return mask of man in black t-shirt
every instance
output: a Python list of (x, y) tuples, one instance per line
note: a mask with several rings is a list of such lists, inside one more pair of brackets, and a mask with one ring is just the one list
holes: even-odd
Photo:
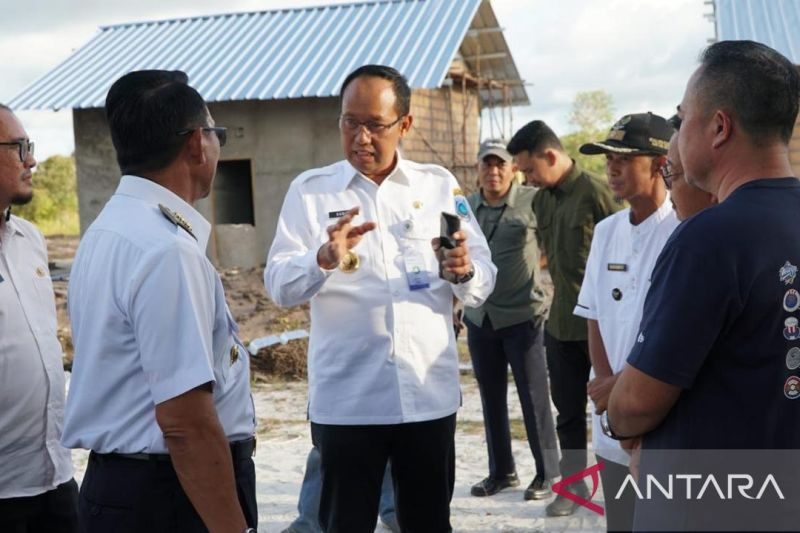
[[(800, 332), (797, 327), (800, 316), (800, 182), (793, 175), (787, 149), (798, 111), (800, 76), (790, 61), (767, 46), (749, 41), (725, 41), (712, 44), (702, 55), (701, 64), (690, 79), (678, 112), (683, 122), (677, 139), (687, 181), (719, 198), (720, 205), (706, 209), (683, 223), (672, 235), (655, 266), (637, 341), (613, 390), (603, 428), (607, 435), (622, 439), (634, 437), (627, 446), (642, 446), (640, 484), (659, 476), (696, 473), (691, 468), (702, 467), (703, 452), (680, 453), (676, 450), (755, 450), (800, 448)], [(718, 513), (692, 506), (705, 478), (699, 478), (693, 495), (686, 498), (685, 485), (677, 484), (679, 493), (655, 506), (647, 495), (637, 502), (636, 528), (727, 528), (733, 516), (766, 520), (774, 518), (748, 506), (755, 497), (736, 502), (737, 491), (724, 485), (731, 479), (715, 479), (728, 498), (721, 499), (737, 507)], [(736, 476), (747, 472), (755, 455), (738, 455), (746, 461), (719, 467)], [(786, 456), (780, 465), (791, 472), (800, 468), (798, 454)], [(796, 487), (780, 487), (788, 502)], [(721, 464), (732, 454), (716, 453)], [(760, 490), (763, 477), (756, 479), (754, 494)], [(779, 529), (783, 522), (769, 524)]]

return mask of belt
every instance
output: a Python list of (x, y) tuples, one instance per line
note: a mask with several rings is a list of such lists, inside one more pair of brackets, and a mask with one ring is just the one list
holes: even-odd
[[(100, 461), (109, 460), (133, 460), (163, 462), (171, 462), (171, 456), (168, 454), (159, 454), (137, 453), (130, 454), (120, 453), (99, 453), (91, 450), (90, 457)], [(232, 457), (234, 461), (245, 459), (254, 456), (256, 448), (256, 437), (246, 439), (229, 443)]]

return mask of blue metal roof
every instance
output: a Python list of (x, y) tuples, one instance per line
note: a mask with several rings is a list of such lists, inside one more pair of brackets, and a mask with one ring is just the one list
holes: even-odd
[(800, 6), (798, 0), (715, 0), (715, 12), (718, 40), (751, 40), (763, 43), (779, 51), (796, 64), (800, 64)]
[[(140, 69), (178, 69), (187, 73), (193, 86), (210, 102), (333, 96), (348, 73), (362, 64), (375, 63), (393, 66), (406, 76), (412, 89), (435, 88), (441, 85), (480, 7), (484, 19), (491, 8), (487, 0), (378, 0), (360, 3), (230, 14), (133, 23), (103, 27), (88, 43), (9, 102), (14, 109), (49, 109), (102, 107), (109, 87), (121, 74)], [(520, 79), (509, 52), (501, 67), (494, 68), (505, 78)], [(520, 80), (515, 102), (528, 102)], [(507, 51), (505, 39), (499, 44)]]

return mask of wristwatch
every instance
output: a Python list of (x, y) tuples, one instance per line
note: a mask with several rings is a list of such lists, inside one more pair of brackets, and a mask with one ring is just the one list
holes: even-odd
[(609, 422), (608, 416), (608, 412), (606, 409), (600, 416), (600, 424), (603, 434), (612, 439), (620, 441), (630, 439), (636, 436), (622, 436), (615, 433), (612, 429)]
[(469, 281), (474, 277), (475, 273), (474, 265), (473, 267), (471, 264), (469, 272), (465, 274), (456, 278), (455, 282), (456, 284), (460, 284), (465, 283)]

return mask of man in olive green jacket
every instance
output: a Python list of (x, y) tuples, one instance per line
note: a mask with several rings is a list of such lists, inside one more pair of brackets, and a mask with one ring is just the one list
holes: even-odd
[[(595, 224), (622, 207), (614, 198), (605, 180), (583, 170), (569, 157), (555, 133), (543, 122), (538, 120), (526, 124), (512, 138), (507, 147), (529, 184), (541, 187), (534, 200), (534, 209), (538, 224), (538, 241), (545, 254), (554, 286), (554, 296), (544, 335), (553, 401), (558, 411), (557, 428), (562, 455), (560, 467), (562, 479), (577, 473), (587, 467), (586, 386), (591, 365), (589, 357), (586, 320), (572, 314), (582, 282)], [(559, 495), (546, 509), (547, 516), (565, 516), (573, 514), (578, 504)], [(582, 481), (569, 488), (571, 492), (588, 499), (589, 488)]]

